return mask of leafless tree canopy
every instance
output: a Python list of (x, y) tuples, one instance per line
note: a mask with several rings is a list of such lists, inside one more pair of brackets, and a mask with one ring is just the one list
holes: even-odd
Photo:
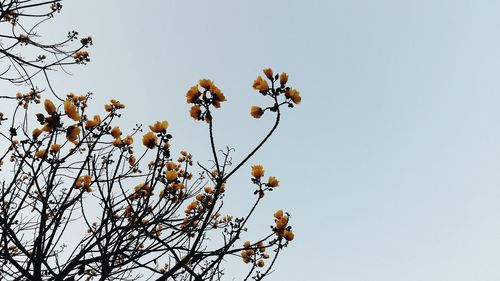
[[(247, 231), (248, 222), (268, 192), (281, 188), (276, 177), (266, 175), (262, 165), (252, 165), (249, 175), (255, 188), (246, 215), (236, 218), (224, 212), (225, 193), (231, 188), (229, 179), (244, 166), (267, 141), (279, 124), (284, 110), (301, 102), (300, 92), (290, 87), (287, 73), (275, 74), (269, 68), (253, 82), (253, 87), (269, 106), (253, 106), (249, 113), (258, 120), (263, 114), (272, 114), (275, 120), (269, 131), (247, 155), (238, 161), (233, 160), (234, 149), (218, 146), (214, 128), (217, 110), (226, 100), (225, 94), (210, 80), (202, 79), (187, 91), (185, 99), (191, 106), (189, 113), (198, 125), (207, 126), (211, 157), (209, 166), (201, 164), (187, 151), (173, 155), (170, 145), (171, 136), (167, 121), (158, 121), (148, 126), (139, 126), (125, 134), (117, 124), (126, 106), (114, 98), (97, 114), (91, 114), (90, 95), (69, 94), (64, 97), (53, 92), (42, 92), (33, 84), (33, 78), (40, 73), (50, 87), (48, 71), (72, 64), (83, 64), (89, 61), (89, 53), (85, 50), (92, 42), (90, 36), (76, 41), (78, 33), (73, 31), (60, 43), (42, 44), (43, 36), (37, 33), (37, 26), (61, 11), (61, 1), (26, 1), (1, 1), (1, 31), (11, 30), (0, 35), (0, 66), (4, 69), (0, 76), (3, 81), (30, 87), (30, 93), (7, 94), (0, 97), (0, 101), (12, 100), (12, 112), (0, 113), (0, 136), (6, 145), (0, 147), (0, 280), (222, 280), (225, 267), (235, 260), (245, 263), (247, 271), (240, 276), (242, 280), (260, 280), (270, 274), (281, 251), (295, 238), (289, 222), (290, 215), (282, 210), (269, 215), (267, 235), (246, 242), (241, 240), (242, 233)], [(28, 56), (34, 52), (40, 53), (34, 57)]]
[(43, 77), (53, 94), (49, 79), (49, 72), (58, 69), (63, 70), (66, 66), (74, 64), (84, 64), (90, 60), (88, 52), (83, 50), (92, 44), (92, 37), (79, 38), (78, 32), (73, 30), (68, 32), (66, 36), (61, 36), (61, 40), (57, 42), (45, 42), (43, 37), (37, 31), (45, 22), (53, 18), (62, 8), (61, 0), (48, 1), (36, 0), (5, 0), (0, 2), (0, 61), (2, 65), (0, 69), (0, 79), (11, 82), (17, 85), (27, 85), (35, 92), (40, 92), (33, 78), (39, 75)]

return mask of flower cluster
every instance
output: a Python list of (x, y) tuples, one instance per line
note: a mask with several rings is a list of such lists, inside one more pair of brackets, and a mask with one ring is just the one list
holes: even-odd
[(81, 119), (81, 115), (78, 112), (77, 107), (70, 99), (66, 99), (64, 103), (64, 110), (67, 116), (73, 120), (75, 121), (79, 121)]
[(40, 124), (44, 125), (41, 130), (47, 132), (51, 132), (55, 130), (57, 128), (62, 126), (61, 122), (60, 121), (60, 116), (57, 111), (56, 107), (52, 101), (48, 99), (47, 98), (44, 102), (44, 107), (49, 116), (45, 116), (41, 113), (36, 114), (37, 118), (37, 119), (40, 123)]
[(102, 120), (101, 119), (100, 115), (94, 115), (92, 119), (90, 121), (90, 119), (85, 122), (85, 127), (88, 128), (94, 128), (100, 125)]
[(183, 230), (188, 231), (193, 230), (193, 228), (197, 227), (200, 221), (200, 215), (198, 214), (202, 213), (205, 209), (202, 205), (198, 199), (199, 197), (196, 200), (192, 201), (187, 205), (185, 210), (184, 211), (184, 212), (186, 216), (187, 217), (183, 218), (182, 222), (179, 227)]
[(194, 165), (193, 164), (192, 157), (193, 157), (191, 153), (187, 153), (189, 152), (182, 150), (184, 151), (180, 151), (180, 154), (182, 154), (178, 157), (177, 162), (182, 163), (184, 162), (190, 166)]
[(76, 189), (79, 189), (83, 187), (86, 192), (90, 192), (93, 190), (89, 187), (91, 186), (92, 178), (90, 175), (86, 175), (84, 176), (78, 177), (74, 185), (75, 190)]
[(152, 149), (156, 147), (158, 143), (158, 138), (154, 132), (148, 132), (143, 136), (142, 141), (143, 145), (147, 147), (148, 149)]
[(64, 112), (68, 117), (74, 121), (79, 122), (82, 117), (78, 111), (79, 107), (81, 112), (87, 107), (87, 102), (88, 96), (78, 96), (70, 92), (67, 96), (66, 100), (64, 102)]
[[(81, 128), (76, 125), (71, 125), (73, 126), (68, 126), (66, 130), (66, 136), (67, 140), (75, 144), (77, 144), (78, 140), (78, 137), (81, 132)], [(35, 136), (35, 130), (33, 133), (33, 136)]]
[(149, 184), (147, 183), (140, 183), (134, 187), (134, 193), (133, 193), (127, 197), (131, 200), (134, 200), (140, 198), (138, 197), (147, 196), (153, 195), (152, 190)]
[(181, 155), (177, 160), (177, 162), (169, 161), (166, 162), (165, 165), (164, 181), (165, 185), (164, 189), (160, 191), (159, 197), (175, 201), (184, 198), (186, 195), (185, 191), (186, 185), (186, 181), (191, 180), (193, 176), (190, 172), (187, 171), (187, 167), (192, 165), (192, 155), (185, 151), (181, 151)]
[(226, 97), (218, 87), (214, 85), (213, 81), (208, 79), (201, 79), (198, 84), (191, 87), (186, 94), (186, 102), (189, 104), (193, 104), (190, 110), (190, 116), (196, 120), (204, 120), (208, 122), (211, 121), (212, 117), (209, 110), (209, 106), (212, 106), (216, 108), (220, 108), (222, 102), (226, 101)]
[(266, 249), (266, 247), (262, 241), (258, 242), (256, 245), (252, 245), (250, 241), (246, 241), (243, 245), (243, 249), (240, 254), (241, 257), (244, 263), (246, 263), (255, 262), (258, 267), (262, 267), (266, 266), (264, 260), (269, 258), (269, 254), (265, 253)]
[(78, 108), (79, 108), (81, 112), (83, 112), (87, 106), (87, 102), (91, 93), (89, 93), (86, 95), (75, 95), (74, 93), (70, 93), (67, 95), (67, 99), (74, 105)]
[(141, 183), (133, 188), (137, 192), (149, 192), (151, 189), (148, 183)]
[(52, 154), (56, 154), (60, 151), (61, 147), (61, 145), (56, 143), (55, 143), (51, 145), (50, 148), (50, 153)]
[(30, 102), (33, 102), (37, 104), (41, 102), (41, 96), (39, 92), (34, 90), (32, 90), (25, 94), (18, 92), (16, 94), (16, 99), (20, 106), (21, 104), (24, 109), (27, 109)]
[[(72, 120), (78, 122), (77, 124), (71, 125), (66, 128), (66, 136), (67, 140), (77, 145), (78, 135), (82, 132), (78, 124), (87, 118), (85, 115), (82, 119), (82, 113), (87, 106), (88, 95), (77, 96), (72, 93), (69, 93), (63, 105), (65, 115)], [(36, 141), (43, 132), (52, 132), (57, 129), (62, 127), (61, 116), (55, 104), (50, 99), (46, 99), (44, 102), (44, 108), (48, 116), (41, 113), (36, 114), (38, 122), (44, 126), (40, 129), (36, 127), (32, 132), (33, 139)], [(95, 115), (92, 120), (85, 120), (85, 127), (90, 128), (96, 127), (101, 123), (101, 119), (99, 115)]]
[[(300, 103), (301, 99), (299, 91), (291, 88), (286, 85), (288, 81), (288, 74), (284, 73), (274, 75), (271, 68), (267, 68), (262, 71), (271, 83), (271, 87), (266, 79), (259, 75), (254, 81), (252, 86), (255, 90), (259, 91), (262, 95), (271, 97), (274, 101), (274, 103), (271, 107), (263, 108), (255, 105), (251, 107), (250, 112), (251, 116), (257, 119), (261, 117), (267, 110), (273, 111), (277, 111), (279, 106), (286, 104), (290, 107)], [(279, 96), (285, 96), (285, 102), (279, 102), (278, 99)], [(279, 81), (279, 86), (277, 85)]]
[(254, 178), (259, 179), (264, 176), (264, 169), (262, 165), (254, 165), (250, 168), (252, 169), (251, 173)]
[(107, 112), (113, 112), (118, 109), (124, 109), (125, 107), (125, 105), (115, 99), (111, 99), (110, 102), (110, 104), (106, 104), (104, 107)]
[(280, 186), (279, 185), (279, 180), (274, 176), (270, 176), (267, 181), (268, 182), (265, 182), (261, 180), (264, 176), (264, 169), (262, 165), (252, 165), (251, 168), (252, 182), (258, 187), (254, 194), (258, 194), (261, 198), (264, 196), (264, 192), (268, 190), (272, 192), (273, 188)]
[(233, 220), (233, 216), (227, 215), (223, 216), (222, 217), (220, 213), (216, 212), (212, 214), (212, 218), (214, 219), (212, 223), (213, 228), (224, 227), (230, 225)]
[(300, 93), (298, 90), (290, 88), (287, 88), (285, 91), (285, 97), (290, 100), (295, 104), (299, 104), (301, 102), (301, 98)]
[(85, 64), (86, 62), (90, 62), (89, 54), (88, 51), (83, 50), (79, 50), (73, 54), (73, 58), (74, 58), (76, 63), (79, 64)]
[(9, 22), (13, 25), (11, 26), (16, 26), (19, 16), (19, 14), (14, 10), (9, 10), (11, 11), (6, 11), (4, 16), (0, 20), (1, 21)]
[[(114, 139), (112, 143), (113, 146), (118, 147), (129, 146), (133, 144), (133, 138), (131, 135), (127, 135), (125, 138), (121, 138), (122, 134), (122, 133), (119, 127), (113, 127), (110, 132), (111, 135)], [(132, 155), (129, 159), (130, 166), (135, 164), (135, 160), (131, 161), (136, 157)]]
[(275, 222), (275, 227), (273, 227), (274, 232), (278, 235), (279, 239), (283, 238), (288, 241), (292, 241), (294, 238), (294, 234), (291, 229), (291, 226), (288, 225), (289, 220), (289, 216), (284, 214), (283, 210), (279, 210), (274, 214)]
[(193, 201), (189, 204), (188, 204), (185, 210), (185, 213), (188, 214), (189, 214), (195, 210), (196, 210), (199, 204), (198, 201)]
[[(118, 266), (138, 257), (135, 253), (141, 254), (156, 248), (169, 253), (161, 247), (168, 243), (179, 245), (178, 256), (186, 269), (209, 260), (213, 250), (204, 250), (204, 244), (211, 236), (205, 234), (220, 231), (226, 238), (219, 251), (222, 256), (239, 255), (243, 261), (251, 266), (250, 273), (254, 272), (258, 279), (271, 272), (274, 262), (269, 260), (270, 255), (275, 257), (294, 237), (289, 221), (289, 215), (280, 210), (274, 214), (275, 220), (267, 235), (255, 240), (245, 242), (242, 247), (239, 241), (248, 228), (247, 221), (266, 192), (280, 187), (280, 181), (260, 164), (251, 165), (251, 180), (257, 187), (254, 205), (249, 213), (240, 217), (222, 216), (224, 203), (228, 196), (225, 191), (227, 179), (247, 163), (253, 152), (234, 168), (230, 147), (225, 151), (220, 150), (211, 142), (214, 153), (213, 165), (207, 166), (197, 163), (203, 169), (193, 181), (193, 155), (183, 150), (176, 156), (171, 156), (169, 126), (168, 121), (157, 121), (145, 126), (137, 125), (129, 136), (123, 128), (112, 122), (121, 115), (116, 112), (126, 106), (113, 99), (104, 106), (105, 111), (91, 116), (86, 108), (90, 95), (78, 96), (71, 93), (58, 104), (48, 100), (40, 100), (45, 110), (36, 116), (41, 125), (28, 132), (29, 126), (15, 128), (23, 133), (11, 133), (12, 137), (27, 135), (27, 140), (12, 139), (8, 154), (16, 155), (13, 162), (26, 159), (41, 166), (34, 174), (19, 174), (19, 185), (38, 185), (30, 193), (28, 199), (56, 198), (63, 201), (45, 200), (50, 208), (84, 202), (85, 198), (96, 198), (110, 204), (103, 204), (103, 219), (97, 218), (97, 222), (91, 223), (87, 220), (88, 229), (87, 236), (91, 240), (114, 235), (123, 242), (111, 265)], [(185, 100), (192, 105), (191, 114), (195, 119), (209, 121), (212, 130), (210, 111), (220, 106), (227, 99), (211, 80), (202, 79), (187, 92)], [(300, 96), (296, 90), (274, 86), (280, 81), (285, 86), (288, 76), (284, 73), (275, 77), (271, 69), (264, 69), (264, 76), (255, 80), (254, 87), (264, 95), (277, 99), (279, 93), (285, 100), (283, 104), (300, 102)], [(275, 108), (263, 109), (254, 105), (252, 115), (258, 118), (267, 110), (276, 112), (281, 104), (276, 101)], [(157, 272), (170, 272), (174, 265), (171, 258), (168, 264)], [(139, 147), (144, 153), (135, 154), (134, 137)], [(19, 102), (37, 97), (20, 95)], [(50, 197), (46, 191), (60, 192), (63, 196), (53, 192)], [(53, 215), (49, 211), (47, 219), (52, 221)], [(190, 251), (197, 248), (195, 255)], [(68, 184), (67, 189), (61, 186)], [(181, 243), (175, 244), (178, 239)]]
[(169, 146), (168, 140), (172, 137), (170, 134), (166, 134), (166, 131), (168, 127), (168, 122), (166, 121), (158, 121), (154, 124), (149, 126), (150, 130), (150, 131), (143, 135), (142, 141), (143, 145), (147, 147), (149, 149), (153, 149), (157, 146), (159, 145), (159, 138), (157, 137), (161, 137), (161, 142), (166, 141), (163, 148), (164, 150), (168, 150)]
[(45, 158), (47, 155), (47, 151), (46, 149), (42, 149), (35, 152), (35, 157), (40, 158)]
[(257, 106), (252, 106), (251, 109), (250, 113), (252, 117), (256, 118), (257, 119), (261, 117), (264, 113), (264, 111), (261, 107)]
[(150, 130), (155, 133), (166, 133), (166, 129), (168, 128), (168, 122), (166, 121), (158, 121), (154, 124), (149, 126)]

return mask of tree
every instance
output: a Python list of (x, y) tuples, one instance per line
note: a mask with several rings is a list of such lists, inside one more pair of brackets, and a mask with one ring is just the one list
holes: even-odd
[[(50, 84), (49, 71), (60, 69), (73, 64), (84, 64), (90, 61), (89, 54), (84, 49), (92, 45), (92, 37), (82, 37), (78, 43), (78, 31), (69, 31), (65, 38), (57, 42), (45, 43), (37, 32), (40, 26), (62, 10), (61, 0), (46, 1), (42, 0), (1, 0), (0, 5), (0, 24), (2, 28), (0, 32), (0, 60), (4, 64), (0, 71), (0, 79), (11, 82), (17, 85), (28, 85), (30, 89), (30, 97), (35, 100), (37, 95), (42, 91), (37, 86), (35, 79), (38, 75), (42, 76), (53, 95), (57, 95)], [(14, 99), (18, 97), (12, 96), (0, 96), (4, 99)]]
[[(232, 159), (232, 149), (218, 150), (214, 135), (215, 109), (220, 108), (226, 99), (222, 92), (211, 80), (202, 79), (187, 91), (186, 100), (191, 106), (189, 113), (197, 122), (207, 124), (212, 158), (209, 166), (195, 162), (193, 155), (183, 150), (177, 155), (172, 155), (167, 121), (158, 121), (146, 128), (138, 126), (125, 135), (116, 124), (126, 106), (114, 99), (104, 106), (104, 114), (90, 114), (90, 94), (82, 95), (70, 94), (56, 104), (49, 98), (43, 98), (43, 111), (38, 104), (42, 99), (38, 91), (33, 98), (22, 94), (15, 97), (17, 103), (11, 115), (2, 115), (1, 135), (9, 147), (0, 153), (0, 163), (7, 174), (0, 182), (0, 279), (5, 280), (135, 280), (139, 278), (158, 280), (221, 280), (226, 259), (236, 257), (248, 265), (248, 272), (241, 278), (259, 280), (269, 275), (278, 256), (294, 237), (288, 213), (280, 210), (269, 216), (270, 229), (267, 235), (250, 241), (242, 242), (240, 237), (247, 229), (248, 221), (266, 194), (280, 186), (275, 176), (265, 177), (263, 165), (251, 165), (251, 180), (255, 187), (253, 205), (245, 216), (233, 217), (224, 213), (224, 203), (228, 180), (239, 171), (266, 142), (279, 125), (283, 107), (293, 107), (301, 101), (300, 93), (289, 86), (287, 73), (275, 74), (269, 68), (264, 70), (265, 78), (258, 76), (252, 87), (270, 102), (268, 107), (252, 106), (250, 113), (257, 120), (264, 114), (274, 114), (275, 121), (269, 132), (249, 154), (236, 164)], [(60, 1), (11, 1), (11, 8), (2, 3), (2, 19), (7, 16), (3, 22), (16, 26), (28, 8), (49, 6), (52, 11), (61, 11)], [(37, 70), (47, 78), (46, 71), (54, 65), (65, 65), (64, 59), (39, 68), (18, 56), (19, 60), (8, 60), (11, 64)], [(90, 39), (82, 41), (80, 47), (66, 54), (77, 64), (88, 60), (88, 52), (82, 53), (82, 48), (90, 44)], [(17, 80), (5, 79), (14, 82), (31, 84), (32, 75), (23, 70)], [(14, 55), (2, 45), (2, 54), (10, 58)], [(8, 17), (17, 17), (14, 23)], [(36, 34), (33, 28), (28, 34)]]

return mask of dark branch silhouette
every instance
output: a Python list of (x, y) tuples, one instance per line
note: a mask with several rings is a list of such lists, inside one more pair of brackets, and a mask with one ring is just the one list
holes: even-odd
[[(288, 86), (288, 75), (284, 73), (274, 75), (271, 69), (264, 69), (265, 78), (258, 76), (252, 87), (270, 102), (268, 107), (252, 106), (251, 115), (258, 119), (264, 114), (273, 114), (275, 120), (268, 133), (239, 161), (234, 160), (234, 149), (227, 147), (223, 151), (216, 144), (214, 111), (226, 101), (225, 95), (211, 80), (202, 79), (186, 93), (186, 101), (191, 104), (190, 115), (201, 124), (207, 124), (211, 155), (207, 166), (194, 161), (192, 154), (181, 150), (177, 156), (171, 152), (170, 141), (173, 137), (168, 130), (168, 121), (159, 121), (145, 128), (138, 126), (125, 135), (117, 124), (125, 107), (121, 102), (111, 99), (101, 114), (90, 114), (90, 93), (83, 95), (70, 94), (54, 103), (50, 98), (43, 98), (32, 79), (40, 73), (50, 87), (48, 71), (71, 64), (81, 64), (89, 61), (89, 54), (82, 49), (92, 44), (90, 37), (82, 39), (75, 49), (67, 47), (77, 39), (77, 32), (71, 32), (63, 42), (52, 44), (39, 43), (44, 39), (36, 32), (37, 26), (61, 10), (61, 1), (0, 1), (1, 25), (11, 27), (10, 33), (0, 35), (0, 66), (5, 68), (0, 77), (4, 81), (30, 87), (31, 92), (0, 96), (1, 101), (16, 101), (10, 113), (0, 113), (0, 141), (8, 145), (0, 147), (0, 268), (0, 280), (221, 280), (227, 264), (234, 259), (245, 262), (249, 270), (241, 275), (242, 280), (260, 280), (271, 274), (277, 258), (294, 237), (289, 221), (290, 215), (279, 209), (263, 226), (270, 227), (267, 234), (252, 241), (241, 241), (249, 221), (267, 193), (278, 188), (280, 182), (273, 176), (265, 178), (263, 165), (252, 165), (250, 179), (255, 188), (252, 198), (240, 204), (247, 207), (246, 214), (238, 218), (225, 213), (224, 202), (229, 179), (244, 166), (272, 135), (280, 123), (283, 107), (292, 108), (301, 101), (299, 92)], [(47, 54), (31, 59), (25, 46)]]

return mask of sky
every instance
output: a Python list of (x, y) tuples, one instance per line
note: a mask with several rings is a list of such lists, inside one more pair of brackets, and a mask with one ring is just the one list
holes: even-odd
[[(201, 162), (209, 160), (207, 127), (190, 119), (185, 98), (186, 91), (201, 78), (210, 78), (222, 89), (228, 100), (214, 116), (218, 147), (235, 147), (234, 160), (243, 158), (273, 124), (269, 115), (255, 121), (249, 114), (250, 105), (265, 105), (265, 100), (251, 88), (252, 83), (265, 67), (289, 73), (289, 84), (301, 91), (302, 103), (295, 108), (285, 110), (281, 126), (271, 140), (229, 184), (227, 212), (243, 213), (248, 209), (253, 189), (248, 179), (250, 164), (263, 163), (267, 173), (280, 178), (281, 186), (267, 197), (251, 223), (248, 240), (269, 229), (275, 209), (285, 209), (291, 213), (295, 239), (279, 259), (274, 272), (268, 280), (397, 281), (444, 281), (500, 281), (500, 110), (500, 22), (498, 1), (391, 0), (311, 1), (236, 1), (232, 0), (192, 1), (63, 1), (63, 12), (46, 26), (48, 37), (60, 38), (71, 28), (94, 38), (94, 46), (90, 49), (92, 62), (86, 67), (70, 69), (71, 76), (55, 74), (55, 86), (59, 92), (94, 93), (96, 108), (111, 98), (117, 98), (127, 106), (122, 127), (168, 119), (173, 136), (173, 149), (188, 149)], [(238, 280), (239, 262), (228, 263), (227, 280)]]

